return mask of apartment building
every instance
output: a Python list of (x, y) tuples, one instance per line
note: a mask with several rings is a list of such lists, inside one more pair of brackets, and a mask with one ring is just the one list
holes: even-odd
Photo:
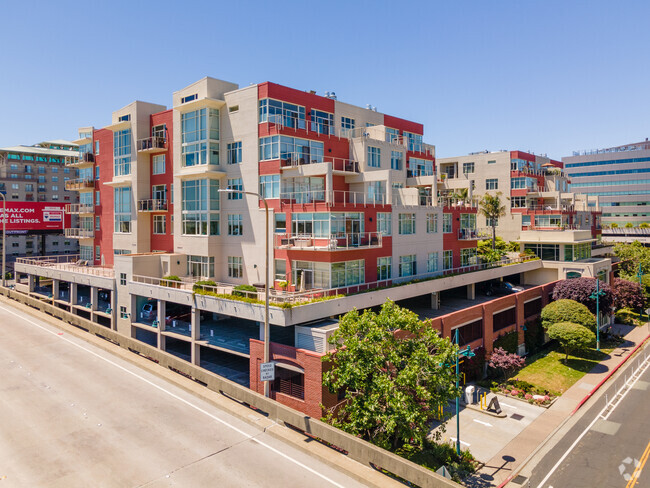
[[(434, 145), (423, 143), (424, 128), (421, 124), (339, 101), (332, 92), (324, 96), (267, 82), (245, 87), (207, 77), (172, 94), (172, 108), (136, 101), (114, 112), (108, 127), (80, 129), (79, 159), (69, 164), (80, 172), (77, 178), (68, 182), (68, 189), (79, 191), (78, 225), (65, 233), (80, 242), (80, 256), (68, 259), (22, 259), (16, 265), (22, 276), (16, 290), (52, 300), (57, 306), (247, 385), (254, 385), (259, 361), (254, 344), (263, 337), (265, 272), (270, 274), (270, 341), (287, 354), (311, 359), (277, 362), (278, 381), (271, 390), (278, 400), (310, 402), (310, 409), (318, 408), (318, 398), (305, 399), (308, 363), (324, 351), (327, 334), (336, 328), (334, 317), (352, 310), (378, 306), (388, 298), (396, 301), (425, 295), (437, 309), (442, 291), (455, 288), (474, 299), (476, 283), (508, 276), (529, 277), (531, 284), (541, 284), (575, 271), (589, 277), (609, 267), (607, 260), (542, 269), (541, 261), (514, 260), (509, 266), (483, 265), (477, 260), (477, 207), (473, 200), (441, 193)], [(264, 259), (267, 250), (271, 259), (268, 271)], [(252, 286), (256, 291), (237, 289), (243, 285)], [(476, 337), (463, 329), (461, 337)]]
[(76, 177), (76, 170), (70, 166), (77, 158), (77, 145), (72, 142), (63, 140), (41, 142), (32, 146), (14, 146), (0, 149), (0, 192), (6, 196), (8, 217), (7, 226), (7, 262), (11, 263), (17, 257), (62, 254), (77, 254), (79, 250), (77, 242), (64, 236), (63, 217), (64, 204), (76, 202), (77, 194), (65, 189), (66, 182)]
[(599, 198), (602, 211), (602, 222), (607, 228), (615, 224), (620, 228), (628, 224), (638, 228), (641, 223), (650, 223), (650, 176), (650, 143), (647, 138), (645, 141), (626, 145), (586, 151), (574, 152), (572, 156), (562, 158), (566, 175), (571, 179), (570, 190)]

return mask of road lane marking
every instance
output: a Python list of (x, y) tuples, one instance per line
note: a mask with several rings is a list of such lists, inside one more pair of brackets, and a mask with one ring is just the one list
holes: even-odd
[[(471, 444), (468, 443), (461, 440), (460, 442), (459, 440), (460, 444), (461, 444), (465, 445), (469, 447)], [(457, 440), (457, 438), (451, 437), (449, 438), (454, 442), (458, 441)]]
[(275, 448), (258, 439), (226, 421), (221, 419), (202, 408), (132, 371), (69, 339), (17, 313), (0, 305), (0, 309), (5, 311), (15, 316), (72, 345), (104, 361), (129, 374), (137, 378), (181, 402), (239, 433), (248, 439), (262, 446), (319, 477), (337, 487), (341, 488), (345, 487), (312, 468), (294, 459)]
[(640, 461), (627, 484), (625, 488), (630, 488), (636, 485), (637, 481), (640, 476), (644, 466), (650, 454), (650, 442), (649, 442), (642, 456)]
[[(545, 483), (563, 462), (570, 453), (576, 446), (588, 431), (593, 427), (596, 422), (602, 418), (606, 419), (616, 408), (621, 403), (619, 400), (613, 407), (606, 417), (602, 417), (603, 412), (609, 407), (611, 402), (606, 404), (600, 412), (595, 417), (592, 421), (583, 431), (557, 462), (551, 469), (537, 487), (538, 488), (543, 488), (544, 483)], [(626, 381), (616, 394), (618, 395), (621, 390), (628, 386), (628, 388), (634, 385), (644, 373), (650, 363), (643, 365), (643, 371), (635, 379), (630, 386)], [(636, 371), (640, 371), (640, 366)], [(646, 363), (647, 359), (643, 362)], [(624, 395), (620, 398), (622, 399)]]
[(485, 422), (475, 419), (473, 419), (473, 421), (481, 424), (487, 426), (491, 427), (493, 426), (489, 423)]
[(499, 405), (505, 406), (509, 408), (515, 409), (519, 409), (518, 408), (514, 406), (503, 402), (498, 402), (501, 404)]

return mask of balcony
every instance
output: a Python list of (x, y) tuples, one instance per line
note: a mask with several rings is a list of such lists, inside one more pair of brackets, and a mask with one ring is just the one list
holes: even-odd
[(94, 238), (94, 232), (92, 229), (70, 228), (66, 228), (64, 231), (66, 238), (81, 239), (90, 239)]
[(94, 189), (94, 183), (93, 179), (82, 178), (75, 179), (69, 180), (65, 182), (65, 189), (69, 191), (78, 191), (83, 190)]
[(469, 229), (459, 229), (458, 240), (478, 240), (479, 238), (479, 233), (477, 229), (473, 229), (467, 228)]
[(66, 158), (65, 166), (72, 167), (79, 167), (92, 166), (95, 162), (95, 157), (93, 153), (88, 152), (80, 154), (78, 158)]
[(165, 212), (168, 210), (167, 199), (147, 199), (143, 200), (138, 200), (138, 212)]
[(90, 204), (65, 204), (65, 212), (68, 214), (94, 214), (94, 205)]
[(379, 205), (387, 205), (387, 199), (385, 194), (369, 195), (362, 192), (341, 191), (337, 190), (332, 191), (318, 190), (298, 192), (285, 192), (280, 194), (280, 202), (282, 206), (287, 206), (314, 204), (324, 204), (329, 207), (334, 206), (340, 206), (344, 207), (351, 206), (356, 206), (373, 207)]
[(382, 247), (382, 233), (372, 232), (365, 232), (363, 233), (354, 233), (334, 234), (327, 236), (315, 236), (311, 234), (276, 234), (275, 239), (275, 249), (301, 250), (316, 251), (342, 251), (354, 249), (363, 249), (378, 248)]
[(325, 164), (330, 165), (333, 173), (359, 173), (359, 165), (358, 161), (341, 158), (317, 156), (315, 155), (310, 157), (310, 154), (290, 153), (281, 156), (280, 163), (282, 169), (294, 169), (302, 167), (304, 165)]
[(137, 151), (147, 153), (159, 153), (167, 151), (167, 141), (165, 137), (157, 136), (153, 136), (148, 138), (137, 140)]
[(516, 207), (511, 210), (525, 214), (535, 214), (539, 215), (550, 214), (555, 214), (574, 213), (576, 208), (572, 205), (528, 205), (525, 207)]

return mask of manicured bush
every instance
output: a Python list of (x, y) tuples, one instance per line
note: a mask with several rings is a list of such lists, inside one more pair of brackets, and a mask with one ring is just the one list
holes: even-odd
[[(573, 300), (585, 305), (593, 315), (596, 313), (596, 299), (591, 297), (596, 290), (596, 280), (592, 278), (575, 278), (561, 281), (555, 285), (552, 295), (554, 300), (568, 299)], [(602, 313), (610, 313), (612, 306), (612, 294), (610, 286), (603, 281), (599, 281), (599, 288), (602, 293), (599, 299), (599, 308)]]
[(509, 353), (501, 347), (494, 349), (489, 361), (488, 366), (491, 368), (499, 370), (503, 373), (504, 380), (516, 370), (524, 366), (526, 360), (516, 354)]
[(251, 285), (239, 285), (234, 288), (234, 289), (232, 293), (233, 295), (238, 296), (250, 296), (252, 291), (253, 293), (257, 292), (257, 288)]
[(161, 278), (161, 279), (165, 280), (174, 281), (182, 281), (180, 277), (176, 275), (168, 275)]
[(180, 288), (181, 279), (179, 276), (175, 275), (167, 275), (162, 278), (162, 280), (167, 280), (162, 283), (162, 286), (165, 286), (175, 288)]
[(644, 306), (644, 299), (641, 286), (638, 282), (634, 282), (618, 278), (614, 278), (612, 285), (613, 303), (616, 310), (626, 308), (634, 310), (638, 310)]
[(493, 349), (500, 348), (505, 350), (509, 353), (516, 353), (518, 346), (518, 335), (517, 331), (512, 331), (498, 337), (493, 343)]
[(562, 299), (550, 303), (543, 308), (541, 313), (542, 325), (547, 330), (552, 324), (563, 322), (569, 322), (579, 324), (595, 331), (596, 325), (596, 321), (594, 316), (586, 306), (573, 300)]
[(591, 330), (579, 324), (568, 322), (560, 322), (552, 325), (548, 328), (548, 334), (551, 339), (558, 340), (565, 352), (565, 364), (568, 359), (569, 353), (588, 348), (595, 342), (596, 336)]

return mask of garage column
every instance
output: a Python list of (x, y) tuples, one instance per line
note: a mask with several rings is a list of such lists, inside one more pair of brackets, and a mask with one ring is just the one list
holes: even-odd
[(35, 275), (29, 274), (28, 277), (28, 281), (29, 293), (34, 292), (36, 285), (36, 279)]
[(91, 308), (92, 311), (97, 311), (98, 309), (98, 288), (95, 286), (91, 286), (90, 294)]
[(72, 305), (76, 305), (77, 303), (77, 284), (73, 282), (70, 282), (70, 304)]
[(467, 299), (470, 300), (474, 300), (476, 299), (475, 292), (475, 284), (473, 283), (467, 285)]
[(56, 279), (53, 279), (52, 284), (52, 291), (53, 299), (57, 300), (60, 299), (60, 280)]
[(166, 324), (166, 302), (163, 300), (157, 300), (157, 319), (158, 323), (157, 338), (157, 347), (162, 350), (165, 350), (165, 337), (161, 332), (165, 330)]
[(440, 307), (440, 296), (438, 292), (432, 292), (431, 295), (431, 309), (434, 310), (438, 310)]
[(200, 345), (195, 342), (200, 340), (200, 310), (196, 308), (192, 307), (191, 314), (191, 318), (190, 333), (192, 341), (191, 344), (191, 363), (200, 366)]

